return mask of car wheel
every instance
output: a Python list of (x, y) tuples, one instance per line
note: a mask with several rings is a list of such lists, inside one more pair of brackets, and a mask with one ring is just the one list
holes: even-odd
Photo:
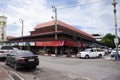
[(14, 65), (14, 68), (17, 72), (18, 68), (16, 62)]
[(34, 69), (36, 69), (36, 66), (31, 67)]
[(88, 59), (89, 57), (89, 55), (85, 55), (85, 58)]
[(102, 58), (102, 54), (100, 54), (99, 53), (98, 58)]

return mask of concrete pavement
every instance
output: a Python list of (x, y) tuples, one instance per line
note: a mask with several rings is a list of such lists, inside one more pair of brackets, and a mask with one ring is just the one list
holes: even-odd
[(0, 80), (14, 80), (11, 76), (5, 69), (0, 66)]

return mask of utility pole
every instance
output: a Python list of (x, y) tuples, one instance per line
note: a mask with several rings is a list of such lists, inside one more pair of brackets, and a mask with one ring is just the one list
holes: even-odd
[(55, 15), (54, 19), (55, 25), (55, 40), (57, 40), (57, 8), (53, 6), (52, 6), (54, 14), (55, 13), (54, 17)]
[[(54, 6), (52, 6), (53, 10), (54, 14), (55, 12), (54, 18), (55, 30), (55, 40), (57, 40), (57, 8)], [(57, 45), (55, 48), (55, 53), (57, 56)]]
[(116, 12), (117, 12), (116, 8), (116, 4), (117, 4), (116, 0), (113, 0), (113, 3), (112, 4), (114, 8), (113, 13), (114, 11), (114, 17), (115, 29), (115, 37), (114, 41), (116, 46), (116, 49), (115, 60), (119, 59), (118, 58), (118, 45), (119, 43), (117, 33), (117, 21)]
[[(23, 41), (23, 34), (24, 22), (22, 19), (19, 19), (22, 26), (21, 33), (21, 44)], [(23, 44), (20, 48), (21, 48), (22, 51), (22, 48)]]

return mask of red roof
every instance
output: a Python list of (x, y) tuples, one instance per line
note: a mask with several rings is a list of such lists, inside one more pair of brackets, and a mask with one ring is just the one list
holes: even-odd
[(11, 36), (7, 36), (7, 39), (11, 39), (16, 37)]
[[(61, 21), (57, 20), (57, 25), (59, 25), (72, 30), (77, 32), (85, 36), (87, 36), (95, 40), (92, 35), (89, 34), (76, 28), (65, 23)], [(47, 22), (40, 24), (37, 25), (37, 27), (36, 25), (34, 29), (45, 28), (43, 27), (53, 26), (55, 24), (54, 21), (55, 20)]]

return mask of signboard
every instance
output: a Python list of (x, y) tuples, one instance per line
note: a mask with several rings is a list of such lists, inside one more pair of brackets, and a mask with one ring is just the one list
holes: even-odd
[(35, 46), (35, 42), (29, 42), (30, 47), (31, 46)]
[(64, 45), (64, 41), (51, 41), (39, 42), (40, 41), (36, 42), (36, 46), (63, 46)]

